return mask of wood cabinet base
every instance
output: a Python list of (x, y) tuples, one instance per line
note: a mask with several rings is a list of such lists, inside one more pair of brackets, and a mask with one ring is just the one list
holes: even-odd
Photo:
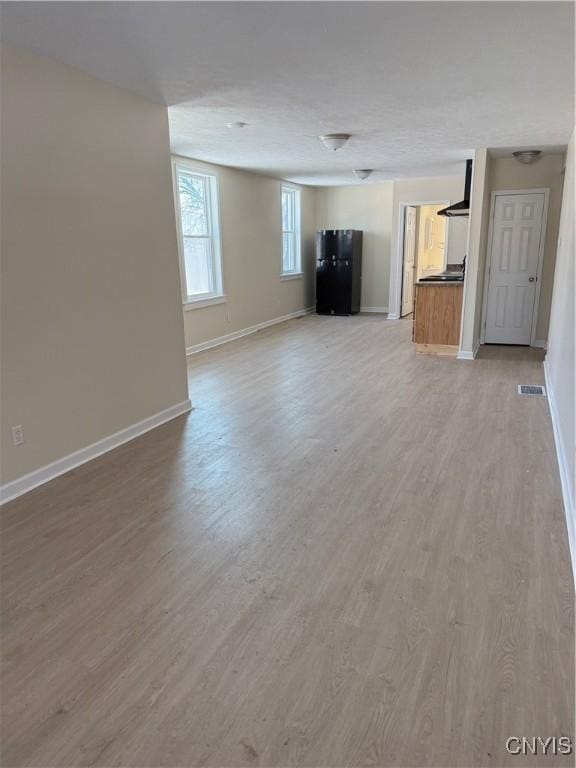
[(417, 352), (428, 354), (445, 355), (453, 355), (457, 354), (460, 337), (461, 315), (463, 287), (462, 283), (450, 284), (417, 283), (416, 288), (416, 295), (413, 331), (413, 340), (417, 346)]
[(459, 349), (458, 345), (429, 344), (421, 343), (416, 343), (416, 350), (417, 354), (423, 354), (441, 356), (457, 356), (458, 350)]

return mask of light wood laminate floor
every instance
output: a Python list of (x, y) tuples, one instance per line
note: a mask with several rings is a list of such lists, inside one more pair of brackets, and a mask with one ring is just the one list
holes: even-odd
[(410, 323), (377, 317), (325, 318), (310, 316), (192, 357), (189, 368), (194, 411), (5, 506), (2, 512), (2, 766), (435, 766), (572, 765), (573, 757), (512, 757), (505, 752), (506, 737), (573, 735), (573, 583), (547, 399), (516, 395), (517, 384), (543, 382), (540, 352), (485, 347), (476, 362), (416, 356), (410, 341)]

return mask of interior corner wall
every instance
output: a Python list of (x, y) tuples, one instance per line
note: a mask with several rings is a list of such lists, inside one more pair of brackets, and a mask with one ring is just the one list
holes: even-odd
[(574, 575), (576, 579), (576, 520), (575, 497), (576, 452), (575, 423), (576, 418), (575, 407), (576, 382), (575, 377), (575, 323), (575, 264), (576, 254), (575, 231), (575, 174), (576, 132), (574, 132), (568, 146), (555, 269), (551, 306), (548, 344), (545, 365), (548, 395), (553, 422), (563, 493)]
[(355, 229), (363, 231), (362, 281), (361, 307), (368, 310), (384, 312), (388, 312), (389, 275), (391, 246), (393, 182), (385, 182), (377, 184), (370, 184), (317, 188), (317, 229)]
[(281, 279), (281, 251), (282, 245), (281, 222), (281, 181), (270, 177), (224, 166), (183, 158), (191, 166), (216, 175), (218, 187), (223, 273), (223, 286), (227, 302), (184, 310), (185, 345), (189, 348), (310, 308), (314, 303), (316, 188), (291, 184), (301, 190), (302, 278)]
[[(1, 326), (2, 484), (6, 484), (162, 412), (187, 403), (188, 394), (166, 109), (62, 64), (12, 47), (2, 48), (1, 95), (1, 235), (2, 305)], [(23, 425), (24, 443), (14, 447), (11, 438), (12, 425)]]
[[(547, 341), (548, 331), (559, 226), (563, 184), (563, 154), (545, 154), (533, 164), (522, 164), (512, 157), (495, 157), (490, 160), (489, 191), (546, 188), (550, 190), (541, 285), (536, 334), (536, 340)], [(490, 215), (489, 205), (485, 217), (487, 223)]]

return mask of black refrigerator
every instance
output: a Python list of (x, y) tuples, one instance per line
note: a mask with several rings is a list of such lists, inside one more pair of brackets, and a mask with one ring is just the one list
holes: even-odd
[(318, 314), (339, 315), (348, 315), (358, 313), (360, 309), (362, 254), (362, 230), (322, 230), (317, 233), (316, 288), (316, 310)]

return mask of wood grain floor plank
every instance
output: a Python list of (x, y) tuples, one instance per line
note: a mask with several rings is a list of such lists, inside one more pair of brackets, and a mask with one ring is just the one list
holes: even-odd
[[(2, 766), (276, 767), (411, 766), (506, 766), (520, 763), (504, 749), (507, 736), (573, 736), (574, 642), (574, 594), (553, 438), (546, 398), (518, 397), (517, 383), (542, 384), (541, 351), (485, 346), (474, 363), (415, 355), (407, 322), (361, 316), (350, 318), (306, 317), (191, 357), (189, 367), (194, 411), (6, 505), (0, 514), (2, 559)], [(522, 757), (522, 765), (572, 765), (573, 757)]]

